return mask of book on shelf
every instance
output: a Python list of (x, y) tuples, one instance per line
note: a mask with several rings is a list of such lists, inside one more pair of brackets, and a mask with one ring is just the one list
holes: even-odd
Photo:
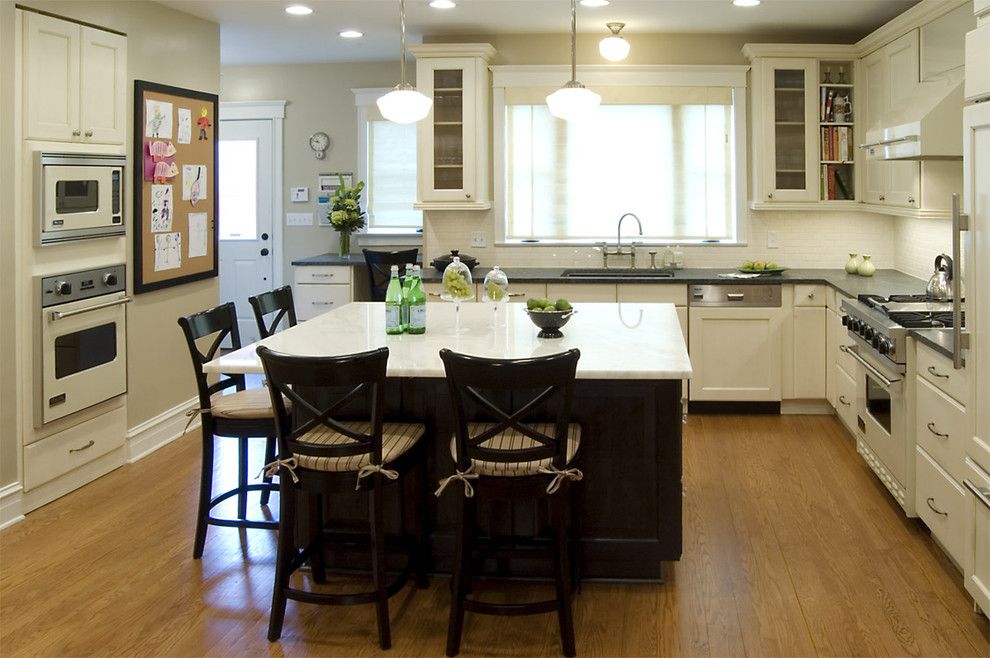
[(852, 128), (848, 126), (821, 126), (821, 160), (828, 161), (840, 161), (844, 162), (852, 160)]
[(820, 199), (825, 200), (854, 200), (854, 193), (852, 181), (852, 169), (849, 165), (822, 164), (820, 174)]

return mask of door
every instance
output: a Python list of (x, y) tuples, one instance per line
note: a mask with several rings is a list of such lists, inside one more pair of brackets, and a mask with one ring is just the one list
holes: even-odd
[(84, 141), (97, 143), (124, 144), (126, 126), (127, 40), (124, 36), (88, 27), (81, 27), (81, 73), (80, 126)]
[(767, 128), (768, 153), (772, 154), (767, 163), (764, 175), (769, 184), (766, 201), (814, 201), (819, 199), (817, 138), (818, 132), (817, 63), (810, 59), (769, 59), (764, 62), (764, 79), (768, 87), (764, 97), (764, 115), (770, 122)]
[[(913, 30), (882, 48), (886, 62), (887, 100), (886, 109), (892, 110), (903, 106), (918, 85), (920, 73), (919, 44), (919, 30)], [(887, 168), (887, 186), (884, 203), (891, 206), (916, 208), (919, 204), (920, 163), (911, 161), (888, 161), (883, 163)]]
[(72, 141), (80, 136), (79, 120), (80, 64), (80, 25), (31, 12), (24, 12), (25, 67), (24, 82), (26, 89), (26, 138), (31, 139), (42, 139), (64, 141)]
[(259, 333), (247, 298), (273, 288), (273, 198), (271, 183), (274, 174), (273, 122), (266, 120), (221, 120), (219, 132), (219, 272), (221, 301), (236, 303), (240, 336), (243, 344), (259, 340)]
[[(882, 137), (879, 132), (882, 119), (887, 107), (886, 57), (882, 49), (864, 58), (862, 67), (866, 93), (860, 95), (866, 106), (862, 115), (865, 128), (865, 142), (879, 141)], [(865, 160), (865, 190), (862, 199), (867, 203), (879, 204), (884, 201), (888, 182), (886, 162), (882, 160), (875, 160), (868, 157)]]
[(425, 173), (420, 180), (420, 200), (425, 201), (469, 201), (475, 198), (475, 138), (474, 119), (476, 115), (475, 98), (477, 81), (475, 74), (474, 60), (469, 58), (429, 59), (418, 65), (417, 84), (421, 92), (435, 100), (429, 116), (420, 125), (418, 136), (421, 144), (418, 148), (421, 166), (419, 171)]

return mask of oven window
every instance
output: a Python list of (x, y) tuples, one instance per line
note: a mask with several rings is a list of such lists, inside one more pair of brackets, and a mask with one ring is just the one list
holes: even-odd
[(57, 337), (55, 341), (55, 378), (59, 379), (113, 361), (117, 355), (116, 332), (116, 323), (109, 323)]
[(97, 211), (99, 206), (99, 185), (97, 180), (58, 180), (56, 184), (56, 190), (55, 197), (57, 214), (66, 214)]
[(888, 435), (891, 433), (891, 400), (889, 392), (869, 375), (866, 375), (866, 404), (867, 410), (871, 417), (881, 425)]

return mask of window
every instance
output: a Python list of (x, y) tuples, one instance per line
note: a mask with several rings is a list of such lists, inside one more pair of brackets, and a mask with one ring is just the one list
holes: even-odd
[(389, 90), (355, 90), (358, 107), (359, 180), (366, 180), (367, 187), (363, 196), (368, 219), (368, 233), (412, 233), (422, 228), (422, 211), (412, 208), (416, 198), (416, 124), (398, 124), (385, 120), (379, 113), (374, 101)]
[(495, 114), (503, 131), (496, 163), (501, 163), (499, 200), (503, 239), (509, 243), (525, 241), (584, 243), (615, 239), (616, 221), (626, 212), (634, 213), (642, 222), (643, 236), (635, 239), (657, 243), (739, 242), (740, 236), (739, 218), (745, 203), (744, 128), (740, 105), (745, 98), (730, 87), (596, 86), (586, 83), (603, 96), (602, 106), (592, 119), (568, 123), (550, 116), (544, 100), (546, 88), (508, 87), (503, 91), (504, 106)]

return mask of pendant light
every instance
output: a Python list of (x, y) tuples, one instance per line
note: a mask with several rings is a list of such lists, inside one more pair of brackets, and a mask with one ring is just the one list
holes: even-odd
[(432, 106), (432, 99), (417, 91), (413, 86), (406, 83), (405, 72), (406, 57), (405, 36), (405, 19), (404, 0), (399, 0), (400, 8), (400, 83), (389, 92), (377, 100), (377, 105), (383, 117), (392, 122), (403, 124), (413, 123), (421, 120), (427, 116)]
[(576, 80), (576, 6), (577, 0), (571, 0), (571, 80), (562, 87), (548, 96), (546, 100), (550, 113), (554, 116), (564, 120), (575, 120), (586, 116), (594, 112), (601, 103), (601, 96), (587, 88)]
[(612, 34), (599, 42), (599, 49), (600, 53), (605, 59), (615, 62), (623, 60), (627, 57), (630, 50), (630, 46), (629, 42), (619, 35), (620, 30), (624, 27), (624, 23), (618, 22), (610, 22), (606, 24)]

